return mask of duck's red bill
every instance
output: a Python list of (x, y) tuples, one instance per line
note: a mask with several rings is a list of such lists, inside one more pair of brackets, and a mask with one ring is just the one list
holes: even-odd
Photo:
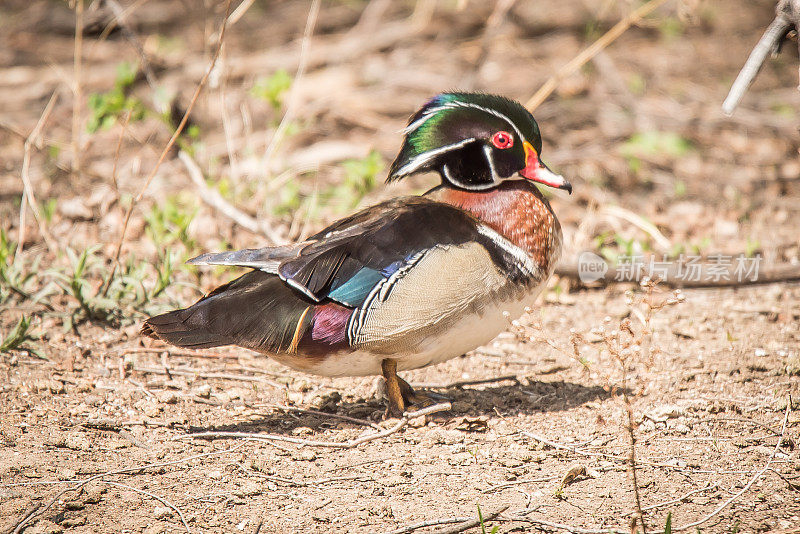
[(526, 158), (526, 167), (518, 172), (521, 176), (529, 180), (543, 184), (552, 187), (565, 190), (572, 194), (572, 186), (564, 177), (553, 172), (540, 160), (536, 151), (528, 141), (523, 142)]

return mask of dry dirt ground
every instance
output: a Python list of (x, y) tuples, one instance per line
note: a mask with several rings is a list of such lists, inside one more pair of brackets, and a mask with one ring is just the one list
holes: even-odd
[[(87, 5), (76, 127), (73, 134), (75, 16), (63, 2), (13, 1), (0, 5), (0, 227), (4, 239), (25, 245), (3, 244), (0, 331), (6, 340), (21, 317), (31, 322), (18, 347), (0, 352), (0, 531), (24, 532), (382, 532), (483, 531), (472, 523), (482, 511), (486, 531), (628, 532), (636, 507), (629, 455), (635, 450), (639, 496), (649, 532), (663, 531), (670, 515), (673, 532), (800, 532), (800, 361), (800, 287), (796, 283), (686, 290), (678, 300), (665, 286), (649, 292), (634, 283), (587, 289), (566, 278), (555, 279), (536, 307), (491, 345), (447, 363), (405, 374), (408, 380), (449, 397), (453, 409), (408, 421), (402, 428), (349, 449), (336, 446), (407, 422), (382, 421), (384, 403), (376, 378), (327, 379), (302, 375), (245, 350), (225, 349), (195, 356), (142, 340), (137, 331), (145, 314), (188, 303), (236, 273), (185, 269), (179, 262), (201, 251), (259, 246), (308, 234), (359, 205), (432, 186), (432, 175), (387, 188), (380, 185), (407, 116), (435, 92), (453, 88), (485, 90), (525, 100), (553, 73), (628, 12), (636, 2), (517, 1), (503, 17), (494, 2), (397, 2), (325, 1), (307, 43), (303, 74), (273, 105), (267, 100), (280, 68), (295, 78), (310, 5), (293, 1), (256, 2), (226, 31), (224, 48), (192, 115), (192, 135), (182, 140), (215, 191), (268, 228), (250, 232), (204, 202), (183, 161), (172, 150), (134, 208), (110, 298), (98, 297), (110, 272), (126, 209), (145, 183), (172, 131), (154, 110), (171, 93), (184, 110), (214, 53), (224, 6), (215, 2), (123, 2), (125, 28), (103, 33), (111, 15)], [(544, 159), (572, 180), (576, 194), (552, 198), (565, 232), (567, 258), (587, 249), (606, 254), (759, 254), (764, 266), (799, 262), (800, 174), (796, 45), (770, 60), (733, 118), (723, 117), (718, 108), (746, 55), (772, 17), (773, 1), (669, 2), (561, 85), (535, 112), (545, 139)], [(148, 112), (90, 133), (91, 98), (109, 102), (115, 81)], [(27, 175), (51, 237), (49, 248), (30, 210), (20, 232), (21, 175)], [(139, 75), (127, 85), (116, 72), (121, 62), (138, 63), (137, 45), (148, 55), (153, 81)], [(207, 431), (270, 434), (273, 439), (185, 439), (184, 434)], [(24, 145), (55, 90), (57, 97), (25, 159)], [(81, 273), (66, 249), (80, 252), (98, 244)], [(172, 285), (155, 296), (159, 272), (168, 274)], [(614, 336), (641, 349), (620, 351)]]

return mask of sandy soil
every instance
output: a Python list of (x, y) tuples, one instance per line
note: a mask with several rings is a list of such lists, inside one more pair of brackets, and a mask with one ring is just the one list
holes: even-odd
[[(502, 532), (628, 530), (636, 507), (629, 458), (628, 408), (632, 410), (639, 495), (649, 533), (671, 527), (704, 532), (800, 532), (800, 405), (800, 286), (788, 283), (737, 288), (685, 290), (682, 302), (655, 309), (672, 295), (666, 287), (651, 295), (635, 284), (588, 288), (557, 278), (535, 308), (489, 346), (441, 365), (408, 373), (406, 379), (450, 398), (452, 410), (410, 420), (396, 432), (349, 449), (330, 447), (399, 425), (382, 419), (384, 405), (378, 378), (329, 379), (302, 375), (246, 350), (226, 349), (193, 356), (140, 339), (137, 329), (146, 313), (186, 304), (236, 273), (177, 269), (165, 293), (134, 306), (127, 301), (109, 320), (81, 320), (73, 295), (48, 285), (71, 268), (65, 247), (80, 251), (99, 243), (98, 262), (86, 274), (88, 293), (96, 293), (110, 267), (129, 198), (138, 193), (171, 133), (154, 113), (128, 126), (117, 158), (120, 124), (90, 134), (80, 127), (81, 173), (70, 173), (74, 17), (62, 3), (12, 1), (0, 6), (0, 228), (13, 240), (20, 240), (19, 211), (24, 145), (54, 90), (60, 91), (28, 170), (40, 206), (55, 198), (48, 226), (57, 250), (48, 251), (30, 211), (27, 216), (22, 268), (33, 275), (25, 290), (46, 292), (45, 304), (1, 287), (0, 332), (7, 334), (21, 317), (30, 317), (34, 336), (25, 349), (0, 353), (0, 532), (11, 532), (32, 512), (24, 532), (404, 532), (446, 529), (481, 532), (465, 522), (502, 513), (484, 525)], [(227, 32), (224, 54), (191, 119), (199, 134), (191, 141), (196, 162), (230, 202), (263, 222), (280, 238), (296, 240), (360, 205), (432, 186), (432, 175), (387, 188), (380, 185), (407, 116), (433, 93), (455, 87), (499, 92), (524, 101), (556, 70), (628, 11), (629, 2), (518, 2), (497, 27), (485, 29), (495, 3), (441, 3), (428, 15), (424, 3), (391, 3), (373, 19), (362, 2), (325, 2), (309, 45), (305, 75), (296, 86), (289, 131), (267, 162), (262, 157), (283, 113), (251, 94), (252, 86), (282, 67), (294, 74), (309, 7), (305, 2), (257, 2)], [(747, 53), (771, 19), (772, 1), (684, 2), (692, 17), (679, 19), (671, 2), (564, 83), (535, 113), (545, 138), (544, 158), (574, 182), (574, 196), (553, 195), (553, 205), (564, 227), (567, 258), (583, 250), (667, 252), (649, 233), (606, 209), (617, 205), (654, 223), (673, 248), (698, 255), (760, 253), (765, 266), (799, 261), (797, 222), (800, 191), (797, 127), (797, 49), (792, 44), (766, 66), (734, 117), (725, 119), (718, 108)], [(154, 287), (160, 250), (171, 248), (180, 259), (207, 250), (264, 246), (269, 239), (244, 229), (200, 200), (182, 162), (171, 153), (137, 205), (122, 250), (122, 262), (141, 262), (144, 288)], [(132, 8), (126, 23), (149, 55), (157, 82), (185, 108), (214, 51), (221, 6), (152, 0)], [(111, 90), (120, 61), (137, 62), (137, 50), (120, 30), (100, 38), (107, 14), (87, 10), (82, 96)], [(342, 160), (362, 157), (377, 149), (384, 169), (365, 198), (338, 187), (348, 176)], [(152, 215), (168, 203), (194, 215), (185, 237), (155, 238)], [(608, 336), (629, 321), (642, 352), (621, 360)], [(185, 434), (206, 431), (272, 434), (276, 439), (181, 439)], [(153, 91), (139, 75), (130, 93), (153, 107)], [(280, 200), (291, 187), (300, 204)], [(91, 113), (80, 106), (82, 125)]]

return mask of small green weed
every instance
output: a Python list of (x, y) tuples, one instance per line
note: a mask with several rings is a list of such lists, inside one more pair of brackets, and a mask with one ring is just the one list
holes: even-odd
[(188, 229), (197, 212), (196, 208), (183, 205), (177, 197), (168, 197), (163, 204), (154, 205), (149, 214), (145, 217), (147, 224), (146, 230), (157, 248), (162, 249), (167, 246), (179, 242), (183, 244), (187, 254), (191, 254), (197, 247), (196, 241), (190, 237)]
[(50, 198), (43, 203), (41, 207), (41, 212), (47, 223), (51, 223), (53, 216), (56, 212), (58, 201), (54, 198)]
[(643, 158), (655, 156), (665, 156), (671, 159), (675, 159), (689, 153), (693, 148), (691, 142), (675, 132), (654, 131), (634, 133), (621, 147), (621, 155), (627, 160), (631, 172), (636, 173), (640, 171)]
[[(34, 339), (29, 333), (31, 321), (31, 319), (23, 316), (19, 320), (15, 326), (7, 335), (0, 337), (0, 353), (9, 352), (13, 350), (24, 348), (23, 345), (26, 341), (30, 341)], [(33, 352), (33, 349), (28, 348), (29, 351)]]
[(340, 211), (348, 211), (352, 209), (375, 187), (377, 175), (383, 170), (384, 164), (382, 156), (376, 150), (372, 150), (365, 158), (346, 160), (342, 164), (345, 174), (343, 183), (337, 186), (332, 186), (320, 195), (323, 199), (334, 198), (343, 201)]
[(610, 263), (615, 264), (619, 263), (621, 260), (628, 261), (637, 256), (641, 256), (644, 252), (650, 251), (652, 247), (648, 241), (643, 241), (632, 238), (626, 238), (618, 233), (613, 233), (605, 232), (595, 237), (595, 247), (603, 258)]
[[(481, 505), (476, 505), (477, 507), (478, 516), (482, 534), (487, 534), (486, 526), (484, 520), (480, 506)], [(495, 525), (489, 532), (489, 534), (496, 534), (499, 530), (499, 526)]]
[(293, 82), (291, 75), (284, 69), (279, 69), (270, 76), (258, 78), (255, 84), (250, 90), (250, 94), (255, 97), (268, 102), (275, 111), (279, 111), (283, 106), (285, 93), (290, 89)]
[(137, 98), (129, 95), (129, 90), (135, 79), (138, 67), (130, 63), (124, 62), (117, 65), (117, 74), (113, 88), (108, 92), (90, 94), (88, 98), (88, 106), (90, 113), (87, 125), (87, 131), (93, 133), (99, 130), (111, 128), (127, 111), (131, 113), (130, 122), (141, 120), (145, 115), (145, 108), (142, 102)]

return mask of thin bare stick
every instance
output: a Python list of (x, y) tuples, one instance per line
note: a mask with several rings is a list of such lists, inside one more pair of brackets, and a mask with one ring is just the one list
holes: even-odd
[(508, 380), (512, 381), (519, 382), (518, 375), (514, 374), (510, 375), (504, 375), (496, 377), (480, 379), (474, 379), (457, 381), (449, 383), (415, 383), (412, 387), (419, 388), (439, 389), (456, 388), (460, 388), (469, 385), (478, 385), (506, 381)]
[(75, 173), (79, 173), (81, 169), (80, 146), (80, 139), (81, 127), (80, 114), (82, 98), (82, 54), (84, 19), (84, 0), (75, 0), (74, 4), (75, 12), (75, 35), (74, 39), (73, 88), (72, 129), (72, 149), (73, 153), (72, 166)]
[(522, 516), (506, 516), (503, 518), (513, 521), (527, 522), (533, 524), (557, 530), (564, 530), (573, 534), (629, 534), (633, 531), (613, 528), (591, 529), (582, 528), (560, 523), (552, 522), (540, 519), (534, 519)]
[[(655, 509), (682, 502), (689, 498), (690, 496), (718, 488), (718, 484), (712, 483), (702, 488), (690, 491), (683, 495), (674, 499), (642, 507), (642, 511)], [(628, 512), (623, 513), (622, 517), (628, 516), (639, 512), (637, 510), (633, 510)]]
[(114, 259), (114, 265), (118, 266), (122, 247), (127, 231), (132, 213), (134, 209), (143, 196), (164, 160), (171, 149), (186, 126), (189, 117), (199, 96), (218, 60), (224, 39), (228, 18), (230, 14), (231, 0), (226, 0), (225, 15), (221, 24), (217, 46), (211, 61), (204, 75), (198, 85), (181, 120), (167, 144), (164, 148), (156, 164), (146, 179), (138, 194), (133, 200), (127, 210), (125, 216), (122, 230), (117, 243)]
[(238, 359), (240, 356), (236, 354), (230, 354), (214, 352), (203, 352), (187, 350), (175, 350), (170, 348), (146, 347), (135, 347), (131, 348), (125, 348), (118, 351), (120, 355), (128, 353), (153, 353), (160, 354), (166, 352), (169, 356), (184, 357), (212, 358), (229, 359)]
[(434, 534), (457, 534), (475, 527), (483, 525), (487, 521), (492, 520), (507, 510), (511, 506), (507, 505), (499, 509), (490, 513), (485, 516), (479, 516), (479, 518), (470, 520), (454, 526), (441, 529), (434, 531)]
[(352, 449), (370, 441), (384, 438), (396, 433), (406, 426), (410, 420), (427, 415), (450, 410), (452, 405), (448, 402), (436, 404), (414, 412), (406, 412), (396, 424), (382, 431), (369, 434), (344, 442), (337, 442), (310, 440), (274, 434), (239, 432), (212, 431), (195, 433), (176, 436), (171, 440), (196, 439), (242, 439), (269, 442), (275, 441), (286, 442), (300, 445), (341, 449)]
[(270, 165), (271, 159), (291, 120), (293, 119), (297, 102), (297, 88), (305, 72), (307, 64), (309, 46), (318, 15), (320, 6), (320, 0), (313, 0), (309, 12), (301, 44), (299, 63), (287, 102), (286, 110), (265, 151), (264, 162), (263, 168), (270, 169)]
[[(622, 394), (624, 401), (628, 422), (626, 429), (628, 433), (630, 444), (628, 459), (634, 493), (636, 509), (639, 522), (642, 528), (642, 533), (647, 534), (647, 527), (645, 522), (637, 476), (636, 449), (636, 429), (632, 404), (627, 392), (627, 376), (628, 372), (626, 363), (622, 361), (623, 371)], [(635, 521), (631, 526), (631, 530), (635, 530)]]
[(427, 527), (443, 525), (455, 523), (461, 523), (472, 520), (468, 517), (452, 517), (448, 518), (445, 518), (421, 521), (421, 522), (411, 524), (385, 533), (386, 534), (407, 534), (419, 529), (425, 528)]
[(776, 16), (753, 49), (739, 73), (722, 105), (722, 110), (727, 116), (731, 116), (761, 68), (768, 55), (777, 49), (778, 45), (792, 25), (792, 21), (787, 16), (787, 11), (791, 12), (791, 8), (784, 10), (788, 5), (788, 0), (782, 0), (776, 8)]
[(231, 14), (229, 21), (229, 25), (233, 25), (236, 24), (253, 4), (255, 0), (243, 0)]
[(547, 482), (559, 479), (559, 476), (553, 476), (549, 477), (546, 477), (534, 479), (530, 479), (518, 480), (492, 486), (486, 489), (481, 491), (481, 493), (489, 493), (510, 487), (523, 484), (534, 483)]
[(196, 161), (185, 151), (179, 151), (179, 158), (186, 168), (190, 178), (195, 185), (203, 201), (222, 214), (244, 228), (256, 234), (266, 236), (272, 243), (278, 245), (283, 244), (287, 241), (274, 232), (268, 225), (259, 223), (256, 219), (243, 212), (225, 200), (218, 192), (207, 185), (202, 171)]
[(29, 136), (25, 139), (21, 178), (23, 185), (23, 195), (20, 207), (19, 237), (15, 257), (19, 255), (23, 250), (25, 238), (25, 222), (26, 200), (30, 205), (41, 234), (51, 253), (57, 253), (57, 248), (46, 227), (46, 223), (40, 213), (31, 182), (29, 173), (31, 158), (31, 151), (34, 145), (38, 145), (38, 139), (44, 126), (47, 121), (58, 98), (58, 91), (54, 91), (50, 99), (45, 107), (39, 120)]
[(123, 474), (137, 474), (147, 469), (174, 465), (188, 461), (205, 457), (229, 453), (237, 450), (243, 446), (243, 444), (221, 451), (215, 451), (193, 455), (185, 458), (166, 462), (146, 464), (141, 466), (117, 469), (97, 474), (82, 480), (78, 480), (62, 481), (69, 483), (75, 483), (75, 486), (68, 487), (58, 493), (45, 506), (40, 506), (29, 512), (18, 522), (11, 534), (19, 534), (24, 528), (28, 524), (34, 519), (45, 512), (65, 494), (72, 491), (78, 491), (86, 485), (90, 483), (108, 476)]
[[(128, 110), (124, 119), (115, 151), (112, 170), (112, 182), (114, 186), (117, 197), (117, 202), (121, 207), (121, 194), (117, 178), (118, 162), (121, 148), (124, 138), (126, 130), (132, 114), (132, 110)], [(118, 262), (115, 261), (101, 291), (101, 295), (105, 297), (107, 294), (118, 267)]]
[(133, 371), (148, 374), (187, 376), (209, 379), (215, 379), (265, 383), (278, 388), (282, 388), (285, 386), (262, 377), (256, 377), (252, 376), (210, 372), (203, 372), (191, 370), (187, 370), (158, 368), (133, 367)]
[(650, 1), (636, 9), (615, 25), (601, 37), (562, 67), (527, 101), (525, 107), (532, 112), (543, 102), (547, 99), (558, 86), (562, 80), (576, 71), (628, 30), (634, 24), (665, 3), (668, 0), (650, 0)]
[(104, 483), (113, 486), (127, 489), (150, 497), (157, 500), (177, 513), (187, 532), (191, 534), (191, 530), (184, 516), (178, 507), (164, 498), (152, 493), (134, 487), (129, 485), (110, 481), (101, 481)]
[(731, 504), (743, 494), (770, 469), (783, 441), (792, 404), (791, 396), (787, 400), (787, 404), (782, 424), (780, 435), (777, 440), (776, 444), (765, 466), (754, 475), (743, 488), (717, 507), (710, 513), (701, 519), (691, 523), (673, 528), (673, 531), (691, 530), (708, 521), (717, 515)]
[(338, 414), (324, 412), (316, 410), (304, 409), (298, 407), (275, 404), (269, 404), (268, 406), (280, 410), (313, 415), (338, 419), (366, 426), (369, 426), (382, 432), (383, 428), (376, 424), (366, 420), (360, 419)]

